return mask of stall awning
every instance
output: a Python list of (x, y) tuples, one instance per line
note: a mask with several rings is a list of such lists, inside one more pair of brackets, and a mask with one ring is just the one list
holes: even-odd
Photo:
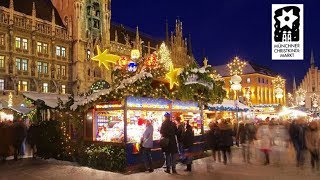
[(243, 104), (238, 101), (232, 100), (227, 100), (225, 98), (221, 104), (209, 104), (208, 107), (209, 110), (218, 111), (247, 111), (251, 109), (251, 108)]
[(24, 95), (24, 96), (35, 101), (37, 100), (41, 100), (44, 101), (45, 105), (49, 107), (54, 108), (58, 107), (59, 99), (64, 103), (66, 103), (69, 99), (68, 100), (69, 95), (62, 94), (48, 93), (44, 93), (30, 92), (26, 92), (22, 94)]

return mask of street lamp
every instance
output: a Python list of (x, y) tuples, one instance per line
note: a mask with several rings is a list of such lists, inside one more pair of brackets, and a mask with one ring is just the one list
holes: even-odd
[(231, 78), (230, 80), (231, 86), (231, 91), (232, 89), (235, 93), (235, 102), (236, 110), (237, 130), (237, 134), (238, 132), (238, 126), (239, 122), (238, 117), (238, 102), (237, 97), (238, 99), (237, 92), (237, 91), (241, 91), (242, 87), (241, 83), (242, 79), (242, 78), (239, 76), (243, 74), (243, 69), (246, 65), (246, 62), (241, 60), (239, 60), (241, 59), (237, 56), (233, 58), (233, 59), (230, 63), (226, 64), (229, 69), (230, 74)]

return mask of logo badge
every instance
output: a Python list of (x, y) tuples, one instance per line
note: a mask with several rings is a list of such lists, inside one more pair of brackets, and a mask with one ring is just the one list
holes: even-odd
[(272, 4), (272, 60), (303, 60), (303, 4)]

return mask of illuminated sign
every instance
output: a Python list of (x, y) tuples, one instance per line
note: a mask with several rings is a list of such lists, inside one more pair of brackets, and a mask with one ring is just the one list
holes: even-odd
[(168, 109), (170, 108), (170, 104), (171, 102), (169, 100), (163, 99), (143, 98), (145, 97), (128, 97), (127, 100), (127, 105), (128, 107), (137, 108), (146, 108), (163, 109)]
[(189, 101), (188, 102), (178, 101), (174, 101), (172, 107), (172, 109), (178, 110), (176, 109), (183, 110), (199, 110), (198, 103)]
[(119, 108), (123, 106), (120, 104), (105, 104), (103, 105), (96, 105), (95, 107), (96, 109), (100, 109), (115, 108)]

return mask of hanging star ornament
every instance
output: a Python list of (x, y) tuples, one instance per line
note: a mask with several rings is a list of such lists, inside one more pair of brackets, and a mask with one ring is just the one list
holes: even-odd
[(288, 12), (287, 12), (284, 10), (282, 10), (282, 15), (276, 18), (280, 21), (280, 28), (285, 27), (283, 26), (288, 26), (291, 30), (292, 28), (293, 22), (297, 20), (299, 18), (293, 14), (293, 10), (291, 10)]
[(102, 63), (108, 71), (110, 68), (110, 64), (116, 64), (117, 62), (121, 57), (113, 54), (109, 54), (107, 49), (103, 52), (101, 53), (100, 47), (98, 45), (97, 47), (97, 51), (98, 55), (95, 56), (91, 59), (94, 61), (98, 61), (99, 63), (99, 67), (100, 67)]
[(174, 85), (180, 86), (179, 85), (178, 77), (181, 71), (181, 68), (174, 68), (172, 64), (171, 63), (170, 68), (169, 72), (166, 75), (166, 80), (167, 78), (170, 82), (170, 89), (172, 89)]

